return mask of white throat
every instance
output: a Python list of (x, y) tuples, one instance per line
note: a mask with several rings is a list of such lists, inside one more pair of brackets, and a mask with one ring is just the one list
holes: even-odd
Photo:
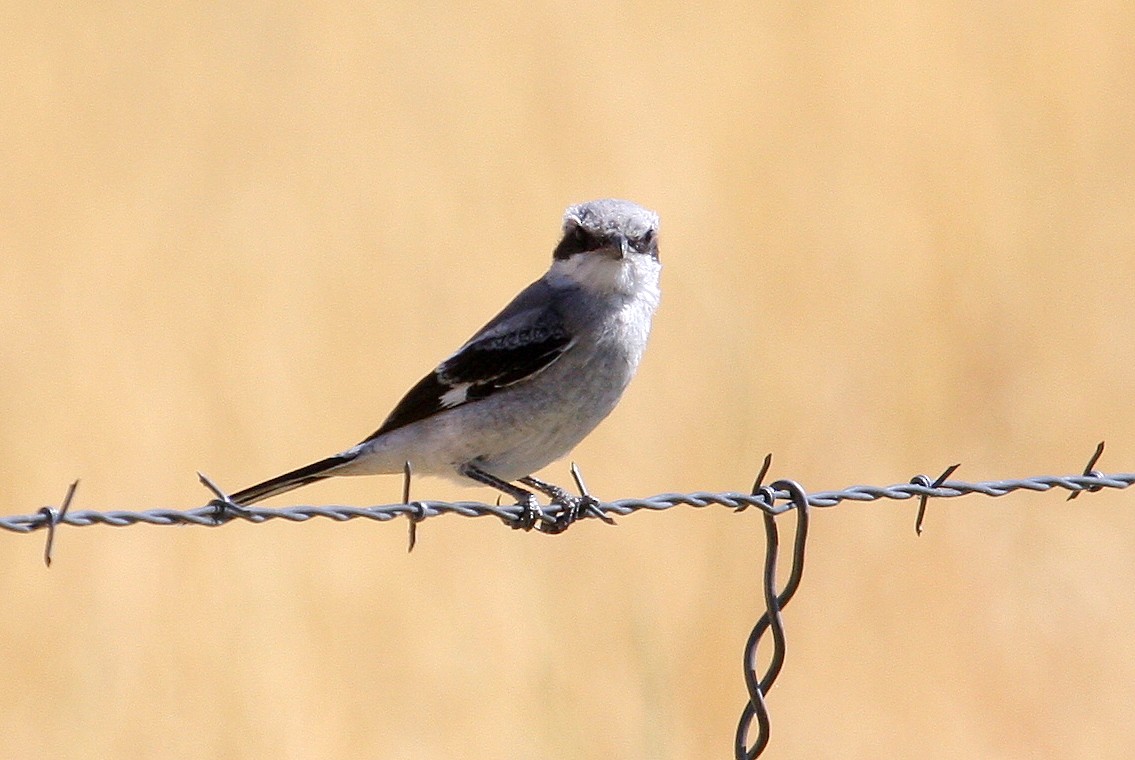
[(622, 295), (645, 300), (657, 304), (659, 297), (659, 278), (661, 266), (659, 262), (647, 255), (633, 253), (624, 258), (617, 259), (600, 253), (589, 252), (574, 255), (567, 259), (554, 261), (548, 273), (549, 280), (566, 284), (572, 284), (597, 294)]

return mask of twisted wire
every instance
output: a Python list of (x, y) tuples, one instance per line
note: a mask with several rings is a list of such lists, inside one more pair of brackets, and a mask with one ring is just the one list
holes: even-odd
[[(521, 507), (505, 505), (498, 506), (472, 501), (449, 502), (416, 500), (408, 504), (393, 504), (368, 507), (303, 505), (278, 508), (244, 507), (235, 510), (215, 503), (186, 510), (159, 508), (139, 511), (121, 510), (102, 511), (79, 510), (60, 515), (58, 510), (48, 507), (31, 514), (0, 517), (0, 529), (18, 533), (28, 533), (55, 525), (82, 527), (98, 524), (121, 527), (137, 524), (219, 526), (238, 519), (257, 524), (276, 519), (301, 522), (316, 518), (336, 520), (367, 519), (383, 522), (400, 517), (421, 520), (446, 514), (454, 514), (464, 517), (495, 517), (510, 524), (520, 516)], [(1061, 489), (1074, 493), (1107, 489), (1125, 489), (1135, 483), (1135, 473), (1095, 474), (1088, 475), (1048, 476), (978, 482), (947, 480), (938, 486), (908, 483), (885, 486), (857, 485), (840, 490), (816, 492), (808, 495), (808, 506), (818, 508), (833, 507), (845, 501), (870, 502), (884, 499), (903, 500), (922, 497), (944, 499), (974, 494), (998, 497), (1020, 490), (1039, 492)], [(794, 508), (788, 490), (778, 489), (770, 494), (775, 501), (770, 505), (764, 493), (715, 492), (665, 493), (647, 498), (631, 498), (595, 503), (594, 510), (609, 516), (624, 516), (640, 511), (661, 511), (680, 506), (699, 508), (721, 506), (737, 511), (755, 507), (775, 516)], [(556, 504), (543, 508), (546, 518), (555, 519), (564, 508)]]

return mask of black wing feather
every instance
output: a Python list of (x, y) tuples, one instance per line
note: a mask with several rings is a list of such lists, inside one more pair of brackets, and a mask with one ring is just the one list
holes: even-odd
[[(533, 377), (557, 359), (569, 346), (571, 339), (558, 318), (551, 317), (532, 326), (516, 331), (473, 339), (434, 371), (422, 379), (405, 395), (378, 430), (366, 439), (364, 443), (390, 431), (427, 418), (447, 409), (488, 397), (503, 388)], [(445, 398), (448, 393), (464, 385), (466, 390), (459, 399)]]

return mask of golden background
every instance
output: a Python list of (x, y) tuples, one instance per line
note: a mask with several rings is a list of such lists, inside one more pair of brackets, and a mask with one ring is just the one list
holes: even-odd
[[(646, 360), (622, 405), (574, 454), (594, 492), (607, 499), (672, 491), (747, 489), (766, 450), (776, 454), (773, 472), (815, 490), (900, 482), (960, 460), (959, 479), (1075, 473), (1105, 438), (1104, 471), (1135, 469), (1135, 7), (1128, 3), (748, 3), (396, 4), (79, 5), (10, 2), (0, 62), (0, 362), (0, 503), (5, 514), (32, 513), (82, 477), (74, 509), (190, 508), (207, 500), (195, 469), (233, 490), (351, 445), (374, 429), (404, 391), (547, 267), (564, 205), (600, 196), (630, 197), (662, 214), (663, 300)], [(61, 529), (51, 571), (40, 564), (43, 535), (0, 534), (0, 756), (16, 758), (703, 758), (728, 756), (742, 699), (741, 648), (761, 604), (756, 580), (764, 543), (758, 515), (717, 508), (628, 516), (615, 529), (589, 521), (554, 539), (455, 516), (426, 521), (409, 556), (404, 522)], [(772, 695), (772, 758), (1124, 758), (1135, 752), (1135, 492), (1109, 492), (1066, 503), (1062, 493), (932, 503), (923, 537), (913, 536), (914, 502), (849, 505), (816, 513), (803, 587), (787, 613), (789, 659)], [(402, 484), (395, 477), (328, 481), (271, 503), (395, 503)], [(493, 499), (492, 492), (420, 479), (415, 497)], [(566, 461), (543, 474), (567, 484)]]

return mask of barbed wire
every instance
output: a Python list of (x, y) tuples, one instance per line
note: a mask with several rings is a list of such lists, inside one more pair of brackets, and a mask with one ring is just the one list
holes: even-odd
[[(409, 549), (414, 548), (418, 523), (448, 513), (466, 517), (496, 517), (511, 527), (559, 534), (575, 521), (591, 517), (614, 523), (612, 516), (624, 516), (640, 511), (661, 511), (680, 506), (699, 508), (722, 506), (738, 512), (754, 507), (762, 512), (766, 537), (762, 581), (764, 608), (744, 646), (743, 671), (748, 698), (737, 726), (734, 747), (736, 760), (755, 760), (769, 744), (771, 720), (765, 699), (784, 665), (786, 636), (781, 613), (801, 585), (810, 509), (832, 507), (847, 501), (919, 500), (914, 530), (921, 535), (928, 501), (977, 494), (997, 498), (1020, 490), (1042, 492), (1057, 489), (1069, 491), (1069, 501), (1084, 492), (1127, 488), (1135, 484), (1135, 473), (1104, 474), (1094, 469), (1105, 447), (1101, 441), (1080, 475), (1054, 476), (1045, 475), (1015, 479), (973, 482), (948, 479), (960, 465), (950, 465), (934, 480), (919, 474), (908, 482), (887, 486), (861, 485), (809, 494), (795, 481), (782, 479), (764, 486), (772, 455), (767, 455), (750, 492), (717, 492), (667, 493), (647, 498), (601, 502), (590, 495), (575, 464), (570, 468), (580, 494), (540, 508), (534, 517), (525, 505), (503, 506), (470, 501), (452, 502), (409, 500), (411, 473), (408, 463), (405, 472), (403, 503), (369, 507), (332, 506), (246, 507), (235, 503), (204, 474), (197, 477), (216, 497), (204, 506), (186, 510), (168, 509), (93, 511), (69, 511), (79, 482), (72, 482), (58, 508), (47, 506), (32, 514), (0, 517), (0, 529), (18, 533), (47, 532), (43, 561), (50, 567), (57, 526), (197, 525), (215, 527), (239, 520), (259, 524), (278, 519), (299, 522), (320, 518), (342, 521), (362, 518), (384, 522), (403, 517), (410, 521)], [(776, 517), (790, 511), (796, 513), (790, 573), (783, 587), (778, 589), (776, 572), (780, 544)], [(763, 672), (758, 672), (758, 648), (768, 633), (773, 651)]]
[[(523, 508), (512, 505), (493, 505), (472, 501), (451, 502), (416, 500), (408, 503), (363, 507), (332, 505), (305, 505), (276, 508), (244, 507), (214, 502), (197, 508), (186, 509), (158, 508), (140, 511), (116, 510), (101, 511), (83, 510), (63, 512), (61, 508), (45, 507), (31, 514), (0, 517), (0, 529), (18, 533), (28, 533), (61, 525), (83, 527), (100, 524), (121, 528), (137, 524), (219, 526), (238, 520), (258, 524), (277, 519), (298, 522), (319, 518), (341, 521), (367, 519), (383, 522), (403, 517), (418, 521), (447, 514), (469, 517), (495, 517), (510, 525), (521, 519)], [(912, 498), (945, 499), (975, 494), (998, 497), (1020, 490), (1042, 492), (1054, 489), (1069, 490), (1073, 496), (1080, 492), (1129, 488), (1135, 481), (1135, 473), (1044, 476), (977, 482), (947, 480), (937, 484), (903, 483), (887, 486), (857, 485), (834, 491), (808, 493), (808, 506), (822, 508), (833, 507), (845, 501), (907, 500)], [(699, 508), (720, 506), (739, 511), (755, 506), (774, 516), (794, 509), (788, 489), (779, 489), (770, 495), (775, 502), (769, 505), (766, 495), (735, 492), (715, 492), (665, 493), (646, 498), (629, 498), (606, 502), (595, 502), (594, 509), (606, 516), (625, 516), (640, 511), (661, 511), (680, 506)], [(538, 530), (544, 525), (551, 526), (566, 508), (558, 504), (542, 508)]]

